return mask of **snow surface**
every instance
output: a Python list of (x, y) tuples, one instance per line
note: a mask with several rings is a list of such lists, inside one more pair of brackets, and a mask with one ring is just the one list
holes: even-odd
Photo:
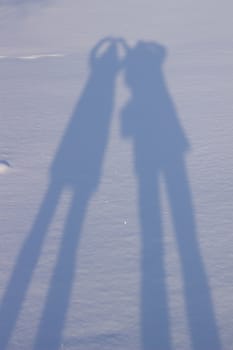
[(233, 350), (233, 263), (232, 228), (233, 191), (232, 114), (233, 71), (232, 6), (230, 1), (199, 1), (119, 0), (115, 2), (107, 0), (0, 0), (0, 103), (1, 107), (0, 152), (0, 224), (1, 230), (0, 265), (0, 350), (7, 350), (221, 350)]

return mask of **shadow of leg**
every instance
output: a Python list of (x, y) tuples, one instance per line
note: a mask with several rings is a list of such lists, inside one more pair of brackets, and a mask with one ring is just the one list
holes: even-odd
[(186, 306), (188, 317), (192, 343), (195, 350), (204, 350), (209, 349), (216, 350), (220, 350), (221, 348), (211, 295), (206, 274), (197, 239), (196, 227), (194, 218), (194, 214), (188, 180), (184, 163), (181, 157), (178, 159), (174, 159), (172, 163), (165, 167), (165, 178), (169, 196), (178, 247), (181, 260), (184, 283)]
[(1, 303), (0, 312), (0, 349), (4, 350), (7, 346), (14, 328), (28, 289), (35, 268), (40, 255), (44, 240), (50, 223), (53, 217), (61, 192), (61, 186), (57, 184), (52, 183), (49, 187), (47, 192), (44, 198), (33, 226), (22, 248), (16, 261), (15, 266)]
[(141, 299), (141, 319), (142, 341), (142, 348), (145, 350), (170, 350), (170, 333), (168, 309), (166, 288), (165, 283), (164, 258), (160, 209), (158, 185), (158, 177), (149, 175), (141, 178), (139, 186), (139, 199), (141, 226), (142, 252), (142, 262)]
[(88, 202), (90, 196), (84, 194), (80, 191), (75, 191), (64, 229), (64, 234), (61, 243), (56, 265), (54, 270), (42, 316), (35, 343), (34, 349), (39, 350), (57, 350), (61, 348), (62, 334), (64, 327), (72, 290), (72, 286), (75, 275), (76, 267), (76, 256), (82, 227)]

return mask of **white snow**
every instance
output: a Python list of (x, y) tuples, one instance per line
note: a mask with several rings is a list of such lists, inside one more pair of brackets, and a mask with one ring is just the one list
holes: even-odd
[(0, 161), (0, 174), (4, 174), (7, 173), (10, 167), (9, 163), (5, 161)]
[(1, 233), (0, 256), (0, 350), (232, 350), (233, 278), (232, 230), (233, 226), (233, 154), (232, 150), (233, 110), (233, 40), (232, 3), (228, 1), (180, 1), (138, 0), (98, 1), (82, 0), (0, 1), (0, 221)]

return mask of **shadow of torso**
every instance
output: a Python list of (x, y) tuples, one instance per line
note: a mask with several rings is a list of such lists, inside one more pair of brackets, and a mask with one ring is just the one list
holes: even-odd
[[(126, 71), (126, 82), (132, 93), (131, 99), (123, 111), (122, 116), (122, 133), (124, 137), (132, 137), (134, 145), (135, 165), (137, 173), (153, 173), (175, 158), (183, 155), (189, 148), (188, 141), (178, 120), (174, 106), (166, 87), (162, 70), (161, 63), (162, 58), (153, 54), (153, 47), (152, 53), (145, 51), (140, 45), (128, 60)], [(160, 56), (163, 49), (160, 46)]]
[(118, 64), (116, 55), (115, 48), (111, 47), (104, 56), (93, 64), (89, 79), (75, 110), (58, 149), (51, 168), (52, 181), (61, 183), (65, 186), (80, 187), (89, 191), (95, 191), (100, 180), (104, 156), (108, 140), (111, 119), (114, 99), (115, 81)]

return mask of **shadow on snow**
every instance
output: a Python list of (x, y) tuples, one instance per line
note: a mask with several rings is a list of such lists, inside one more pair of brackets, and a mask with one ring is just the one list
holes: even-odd
[(193, 350), (221, 349), (208, 282), (202, 258), (199, 251), (193, 207), (185, 161), (185, 155), (190, 146), (180, 124), (163, 76), (162, 65), (166, 55), (165, 47), (157, 44), (140, 41), (132, 48), (128, 48), (125, 42), (121, 41), (127, 52), (123, 63), (119, 60), (117, 49), (118, 41), (110, 38), (101, 40), (90, 53), (90, 72), (88, 80), (66, 130), (51, 167), (50, 183), (36, 218), (30, 232), (21, 249), (1, 303), (0, 314), (0, 349), (6, 349), (20, 312), (49, 227), (62, 194), (67, 187), (72, 188), (72, 200), (64, 226), (64, 231), (55, 267), (53, 272), (34, 345), (34, 350), (60, 350), (75, 271), (76, 258), (82, 227), (90, 200), (100, 184), (102, 168), (109, 135), (110, 124), (114, 105), (115, 83), (119, 70), (123, 69), (126, 83), (132, 94), (121, 114), (122, 136), (131, 139), (133, 143), (135, 171), (138, 182), (139, 211), (141, 230), (141, 348), (145, 350), (172, 350), (167, 295), (165, 281), (163, 235), (162, 229), (158, 178), (162, 173), (167, 189), (182, 268), (187, 316), (192, 343)]

